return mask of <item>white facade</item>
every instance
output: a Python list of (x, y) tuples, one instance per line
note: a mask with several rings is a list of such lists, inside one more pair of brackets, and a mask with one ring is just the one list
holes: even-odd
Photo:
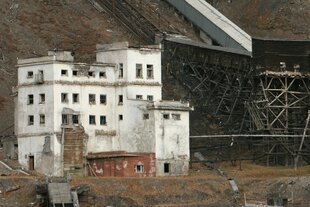
[[(18, 60), (18, 92), (16, 106), (16, 120), (15, 128), (18, 139), (19, 153), (19, 162), (28, 169), (30, 156), (34, 160), (34, 168), (42, 173), (59, 176), (63, 174), (62, 161), (62, 145), (61, 140), (62, 126), (67, 124), (82, 125), (89, 138), (87, 144), (87, 153), (116, 151), (139, 152), (152, 152), (156, 154), (156, 175), (181, 174), (187, 174), (189, 155), (189, 105), (176, 102), (161, 101), (161, 52), (160, 47), (130, 48), (127, 43), (117, 43), (109, 45), (97, 45), (97, 62), (91, 65), (75, 63), (73, 57), (70, 52), (51, 52), (45, 57), (25, 59)], [(53, 155), (46, 158), (46, 150)], [(169, 172), (166, 170), (169, 163)]]

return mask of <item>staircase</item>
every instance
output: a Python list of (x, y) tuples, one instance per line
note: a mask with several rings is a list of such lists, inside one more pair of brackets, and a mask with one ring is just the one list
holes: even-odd
[(67, 176), (68, 174), (72, 177), (81, 177), (85, 175), (85, 161), (84, 154), (86, 150), (85, 144), (86, 137), (83, 129), (79, 128), (65, 128), (64, 137), (63, 161), (64, 169), (64, 176)]

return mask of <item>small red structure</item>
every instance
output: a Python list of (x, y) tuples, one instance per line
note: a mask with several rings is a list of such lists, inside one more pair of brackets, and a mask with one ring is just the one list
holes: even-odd
[(93, 153), (87, 154), (88, 166), (88, 172), (89, 176), (95, 176), (128, 177), (152, 177), (156, 175), (155, 164), (155, 153), (130, 153), (123, 151), (115, 151), (113, 152)]

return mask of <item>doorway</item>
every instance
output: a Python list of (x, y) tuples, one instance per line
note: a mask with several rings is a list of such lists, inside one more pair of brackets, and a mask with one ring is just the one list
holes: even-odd
[(29, 155), (28, 158), (28, 169), (30, 170), (34, 170), (34, 156), (33, 155)]

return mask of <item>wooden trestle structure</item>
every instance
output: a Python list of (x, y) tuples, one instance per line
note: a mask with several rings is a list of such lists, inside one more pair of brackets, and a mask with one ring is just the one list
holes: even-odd
[[(188, 92), (182, 99), (190, 100), (195, 107), (195, 111), (191, 118), (191, 122), (200, 121), (199, 127), (202, 127), (204, 120), (199, 116), (204, 116), (207, 120), (205, 124), (208, 130), (203, 132), (192, 131), (191, 148), (192, 152), (200, 151), (213, 161), (230, 160), (251, 160), (268, 165), (296, 165), (310, 162), (310, 144), (308, 134), (308, 128), (310, 104), (310, 73), (296, 69), (288, 70), (279, 66), (277, 70), (254, 66), (250, 54), (230, 49), (211, 46), (205, 46), (174, 39), (165, 39), (163, 61), (165, 67), (164, 84), (180, 87)], [(217, 126), (212, 131), (207, 125)], [(195, 135), (207, 134), (204, 136), (195, 136)], [(174, 95), (169, 93), (168, 98)]]

